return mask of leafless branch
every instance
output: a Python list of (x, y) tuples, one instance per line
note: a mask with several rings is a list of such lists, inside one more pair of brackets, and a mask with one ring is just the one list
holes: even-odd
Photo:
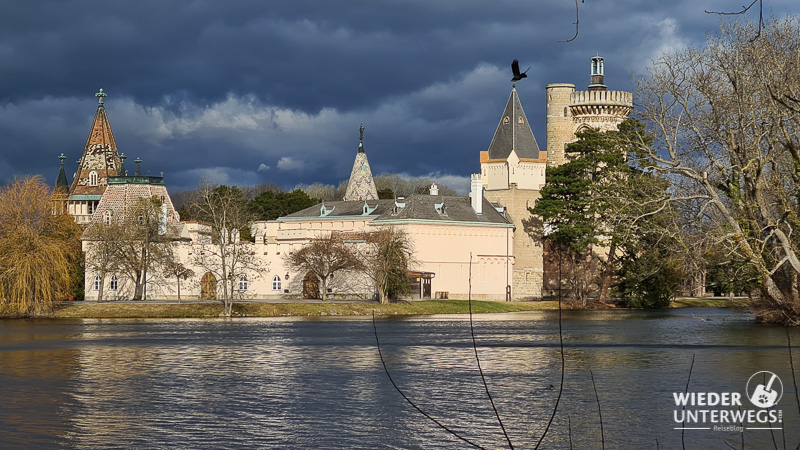
[(394, 381), (386, 365), (384, 358), (383, 358), (377, 331), (374, 310), (373, 312), (373, 328), (376, 340), (376, 344), (382, 364), (389, 380), (393, 386), (406, 401), (421, 414), (452, 435), (476, 448), (483, 449), (485, 448), (460, 435), (443, 424), (425, 412), (407, 397)]
[(754, 0), (751, 4), (747, 6), (743, 6), (742, 10), (734, 12), (720, 12), (704, 10), (704, 12), (708, 14), (727, 15), (741, 15), (747, 13), (757, 2), (759, 5), (759, 24), (756, 35), (750, 39), (750, 42), (753, 42), (759, 38), (761, 34), (761, 29), (764, 27), (763, 22), (763, 0)]
[[(573, 41), (577, 38), (579, 30), (579, 9), (578, 2), (579, 1), (575, 0), (576, 14), (576, 19), (574, 23), (575, 27), (575, 33), (573, 37), (567, 40), (559, 41), (558, 42), (566, 43), (569, 42)], [(584, 0), (582, 0), (581, 3), (584, 3)]]
[(478, 367), (481, 378), (483, 384), (493, 410), (504, 435), (508, 443), (509, 447), (513, 450), (513, 445), (508, 435), (495, 405), (487, 384), (482, 368), (478, 354), (473, 322), (473, 316), (471, 306), (472, 270), (472, 253), (470, 253), (469, 268), (469, 286), (468, 301), (469, 309), (470, 329), (472, 342), (475, 355), (476, 363)]

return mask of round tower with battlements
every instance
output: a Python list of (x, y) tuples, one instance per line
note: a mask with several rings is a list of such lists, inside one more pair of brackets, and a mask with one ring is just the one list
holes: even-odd
[(619, 124), (626, 119), (633, 109), (632, 93), (621, 91), (609, 91), (604, 83), (604, 59), (598, 55), (590, 59), (590, 83), (587, 91), (575, 91), (574, 85), (561, 83), (547, 85), (547, 160), (549, 166), (556, 166), (564, 163), (564, 153), (566, 145), (575, 141), (577, 132), (586, 127), (590, 127), (603, 131), (616, 129)]

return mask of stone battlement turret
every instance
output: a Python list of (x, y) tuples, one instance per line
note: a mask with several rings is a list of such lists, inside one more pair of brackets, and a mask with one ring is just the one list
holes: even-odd
[(564, 153), (566, 145), (575, 140), (575, 133), (588, 126), (603, 131), (615, 129), (633, 110), (633, 94), (625, 91), (608, 91), (604, 82), (604, 61), (602, 57), (596, 56), (591, 59), (591, 73), (590, 84), (587, 91), (575, 91), (574, 84), (556, 83), (547, 85), (547, 161), (549, 166), (556, 166), (564, 163)]

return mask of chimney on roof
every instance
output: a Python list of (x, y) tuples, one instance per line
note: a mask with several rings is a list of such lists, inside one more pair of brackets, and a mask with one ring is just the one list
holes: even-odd
[(471, 174), (471, 190), (470, 194), (471, 200), (471, 205), (473, 209), (478, 215), (482, 215), (483, 193), (482, 181), (481, 174)]
[(438, 187), (436, 183), (432, 183), (430, 187), (430, 195), (435, 196), (439, 195), (438, 191)]

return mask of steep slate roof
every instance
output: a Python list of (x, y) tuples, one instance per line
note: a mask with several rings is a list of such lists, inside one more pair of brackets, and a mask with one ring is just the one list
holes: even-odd
[[(75, 177), (70, 188), (70, 195), (101, 195), (106, 188), (108, 177), (118, 176), (121, 163), (113, 135), (103, 103), (103, 99), (106, 95), (102, 90), (98, 93), (99, 103)], [(98, 174), (98, 182), (96, 186), (89, 186), (89, 177), (92, 170)]]
[(519, 159), (539, 159), (541, 153), (519, 99), (516, 89), (512, 88), (510, 96), (491, 143), (488, 150), (488, 158), (494, 160), (506, 160), (514, 149)]
[[(479, 215), (472, 209), (469, 197), (446, 196), (436, 196), (417, 194), (402, 200), (386, 199), (366, 201), (343, 201), (325, 202), (277, 219), (280, 221), (361, 216), (373, 218), (375, 223), (426, 221), (476, 223), (511, 225), (511, 221), (496, 210), (488, 200), (483, 199), (483, 214)], [(365, 214), (365, 202), (368, 208)], [(326, 213), (322, 213), (323, 206)]]
[(344, 198), (345, 201), (368, 200), (377, 200), (378, 196), (376, 187), (363, 145), (363, 134), (364, 128), (362, 124), (360, 131), (360, 139), (358, 151), (353, 166)]

